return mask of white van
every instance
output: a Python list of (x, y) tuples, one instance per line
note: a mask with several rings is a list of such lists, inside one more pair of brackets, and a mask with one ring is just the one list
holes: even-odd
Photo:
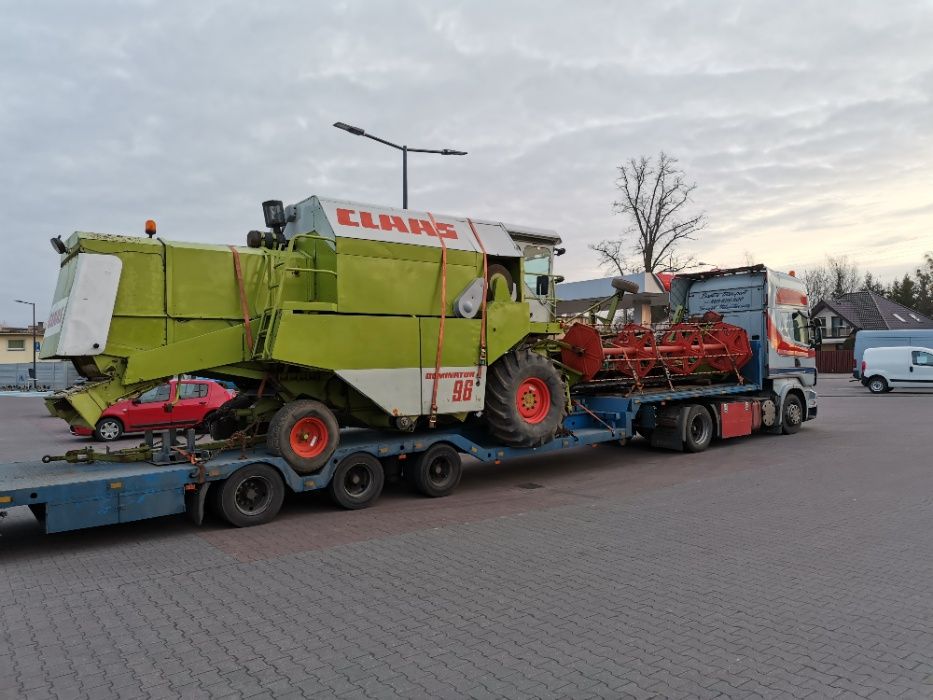
[(905, 347), (883, 347), (869, 348), (864, 351), (861, 367), (862, 383), (873, 393), (882, 393), (890, 391), (897, 387), (920, 387), (933, 388), (933, 349), (922, 347), (909, 346)]

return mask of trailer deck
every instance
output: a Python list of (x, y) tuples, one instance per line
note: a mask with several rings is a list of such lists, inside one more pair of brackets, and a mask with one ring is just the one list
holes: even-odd
[(477, 424), (410, 433), (387, 432), (368, 429), (347, 429), (342, 432), (339, 446), (324, 468), (311, 475), (299, 475), (282, 458), (269, 453), (264, 447), (234, 448), (212, 453), (206, 460), (160, 463), (149, 461), (100, 461), (73, 463), (61, 461), (30, 461), (0, 465), (0, 509), (26, 505), (43, 522), (48, 533), (119, 523), (187, 512), (197, 524), (202, 521), (206, 496), (210, 483), (222, 481), (244, 466), (260, 463), (274, 466), (291, 492), (315, 491), (328, 486), (339, 462), (349, 455), (365, 452), (379, 459), (414, 456), (441, 442), (452, 445), (460, 452), (482, 461), (498, 462), (502, 460), (627, 439), (634, 435), (633, 420), (643, 404), (701, 398), (708, 399), (746, 394), (761, 388), (755, 383), (725, 385), (686, 386), (625, 396), (601, 395), (574, 397), (574, 411), (565, 420), (563, 432), (553, 440), (537, 448), (517, 448), (500, 445)]

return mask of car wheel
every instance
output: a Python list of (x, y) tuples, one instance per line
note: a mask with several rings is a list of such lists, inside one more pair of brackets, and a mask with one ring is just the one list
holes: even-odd
[(888, 390), (888, 383), (882, 376), (873, 376), (868, 381), (867, 386), (870, 392), (877, 394), (883, 393)]
[(106, 417), (99, 420), (94, 431), (94, 436), (96, 440), (106, 442), (114, 441), (120, 438), (124, 431), (123, 425), (119, 419)]

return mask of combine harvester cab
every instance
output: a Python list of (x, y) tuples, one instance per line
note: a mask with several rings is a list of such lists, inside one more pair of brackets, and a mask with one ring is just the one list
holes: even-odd
[(50, 398), (50, 411), (75, 425), (94, 428), (102, 410), (115, 401), (136, 395), (174, 375), (192, 373), (236, 382), (245, 391), (211, 418), (212, 434), (221, 440), (243, 431), (268, 432), (268, 447), (301, 473), (318, 471), (337, 447), (340, 425), (412, 430), (421, 425), (452, 425), (485, 413), (491, 432), (514, 446), (533, 446), (554, 438), (566, 412), (566, 388), (559, 369), (535, 348), (538, 341), (561, 332), (554, 320), (553, 257), (560, 239), (555, 233), (502, 224), (312, 197), (288, 208), (275, 201), (263, 203), (268, 231), (251, 231), (245, 248), (84, 233), (52, 241), (63, 260), (42, 357), (70, 359), (89, 383)]

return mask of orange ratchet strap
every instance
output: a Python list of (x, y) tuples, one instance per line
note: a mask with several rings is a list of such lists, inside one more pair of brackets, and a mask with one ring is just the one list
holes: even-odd
[(244, 321), (246, 340), (250, 355), (253, 351), (253, 338), (251, 328), (248, 303), (245, 290), (240, 260), (238, 249), (233, 245), (229, 245), (231, 252), (232, 250), (235, 273), (239, 292), (241, 309)]
[(427, 212), (433, 226), (441, 247), (441, 300), (439, 333), (434, 372), (429, 420), (429, 427), (433, 429), (436, 425), (438, 409), (437, 398), (444, 340), (444, 335), (446, 316), (447, 260), (447, 248), (443, 237), (438, 229), (433, 213)]
[(467, 221), (483, 255), (483, 288), (481, 306), (481, 329), (480, 352), (477, 369), (476, 385), (481, 384), (483, 378), (482, 373), (482, 368), (486, 365), (487, 359), (487, 308), (488, 286), (488, 258), (486, 250), (480, 237), (471, 219), (467, 217)]

